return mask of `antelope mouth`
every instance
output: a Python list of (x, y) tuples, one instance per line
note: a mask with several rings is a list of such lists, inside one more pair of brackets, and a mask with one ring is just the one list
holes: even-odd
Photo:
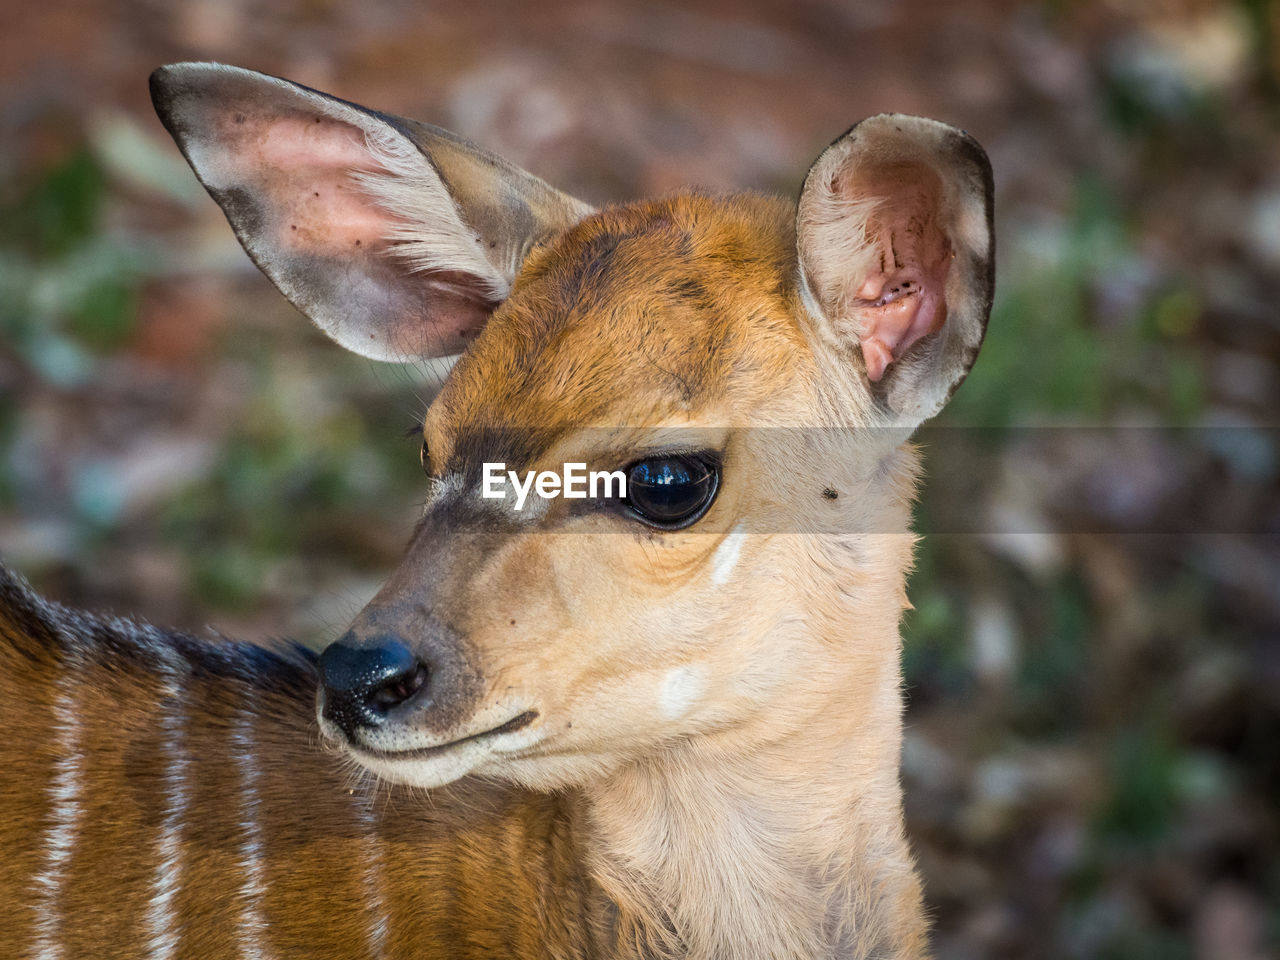
[(527, 710), (495, 727), (441, 744), (403, 749), (386, 749), (373, 747), (348, 739), (347, 744), (353, 753), (372, 759), (383, 761), (420, 760), (438, 756), (462, 745), (471, 744), (524, 729), (534, 722), (540, 716), (536, 710)]

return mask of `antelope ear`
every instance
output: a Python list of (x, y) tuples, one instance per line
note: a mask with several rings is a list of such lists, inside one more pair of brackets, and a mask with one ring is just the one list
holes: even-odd
[(495, 306), (505, 298), (527, 252), (541, 240), (572, 225), (592, 210), (528, 173), (440, 128), (380, 113), (275, 77), (219, 64), (185, 63), (162, 67), (151, 74), (151, 96), (159, 116), (206, 188), (220, 205), (250, 257), (288, 299), (338, 343), (359, 354), (381, 360), (404, 360), (458, 353), (482, 327)]
[(938, 412), (965, 377), (976, 356), (985, 332), (994, 289), (993, 185), (990, 165), (982, 148), (964, 132), (937, 121), (887, 113), (862, 121), (827, 148), (810, 169), (802, 189), (797, 216), (797, 243), (806, 299), (825, 337), (847, 351), (857, 345), (867, 388), (893, 424), (912, 428)]

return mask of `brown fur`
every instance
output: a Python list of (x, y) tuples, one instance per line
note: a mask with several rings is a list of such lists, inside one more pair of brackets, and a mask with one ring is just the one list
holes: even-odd
[[(596, 895), (582, 868), (574, 837), (575, 805), (567, 799), (476, 782), (430, 795), (376, 783), (319, 743), (314, 730), (315, 675), (310, 656), (298, 650), (271, 650), (193, 638), (126, 621), (96, 618), (41, 601), (0, 567), (0, 825), (5, 864), (0, 873), (0, 943), (5, 957), (31, 957), (37, 943), (54, 943), (66, 960), (133, 960), (154, 955), (147, 916), (156, 890), (157, 836), (168, 802), (175, 748), (189, 762), (173, 914), (178, 956), (204, 960), (245, 957), (245, 822), (261, 830), (264, 882), (256, 908), (265, 922), (255, 946), (265, 958), (570, 958), (596, 956), (591, 923)], [(54, 811), (49, 792), (55, 762), (70, 759), (57, 745), (55, 700), (75, 702), (82, 737), (73, 757), (84, 783), (70, 858), (51, 903), (36, 879), (47, 872)], [(256, 797), (247, 794), (242, 758), (248, 749), (257, 768)], [(43, 941), (37, 920), (44, 914), (57, 920), (52, 937)], [(252, 743), (235, 739), (235, 730), (247, 721)], [(164, 735), (169, 719), (182, 731), (178, 742)]]
[[(563, 554), (544, 536), (458, 534), (467, 521), (453, 511), (454, 535), (421, 535), (381, 598), (427, 589), (486, 666), (491, 686), (517, 686), (524, 674), (558, 675), (563, 701), (542, 700), (546, 720), (644, 713), (663, 672), (694, 655), (737, 683), (719, 692), (694, 741), (668, 742), (660, 721), (641, 738), (582, 721), (552, 734), (506, 773), (534, 788), (575, 787), (561, 795), (484, 786), (474, 779), (430, 795), (375, 784), (318, 747), (312, 724), (312, 669), (296, 653), (281, 661), (124, 624), (78, 618), (68, 637), (61, 608), (6, 624), (5, 639), (52, 633), (33, 661), (0, 672), (6, 742), (0, 760), (24, 771), (0, 816), (22, 869), (8, 872), (16, 944), (32, 938), (31, 878), (42, 869), (48, 800), (52, 683), (70, 684), (87, 738), (81, 750), (90, 794), (58, 907), (68, 955), (141, 957), (167, 770), (173, 763), (158, 715), (176, 709), (191, 770), (180, 889), (175, 908), (191, 957), (232, 956), (241, 920), (235, 894), (245, 882), (243, 821), (257, 816), (265, 853), (262, 941), (272, 956), (373, 956), (367, 864), (379, 859), (390, 956), (735, 956), (750, 943), (775, 943), (779, 956), (824, 956), (832, 937), (849, 945), (841, 955), (917, 955), (923, 944), (918, 892), (897, 818), (898, 711), (895, 631), (910, 540), (886, 534), (858, 550), (785, 534), (739, 562), (803, 576), (753, 603), (745, 620), (739, 587), (708, 599), (703, 568), (724, 534), (566, 536)], [(606, 212), (533, 257), (514, 297), (486, 329), (433, 407), (426, 430), (433, 456), (465, 472), (472, 425), (497, 426), (531, 410), (531, 421), (556, 426), (555, 440), (517, 461), (530, 467), (575, 456), (571, 424), (635, 423), (637, 406), (654, 422), (690, 422), (712, 397), (724, 410), (753, 410), (753, 422), (799, 423), (831, 404), (801, 389), (779, 395), (769, 384), (813, 381), (812, 359), (795, 324), (796, 291), (787, 283), (789, 225), (775, 199), (685, 197)], [(263, 768), (256, 810), (248, 810), (231, 734), (237, 717), (254, 717), (252, 753)], [(837, 484), (849, 509), (869, 509), (869, 489), (834, 466), (797, 482), (810, 491), (802, 509), (818, 507), (825, 482)], [(601, 246), (613, 249), (612, 271), (662, 266), (651, 282), (671, 293), (659, 306), (639, 301), (627, 273), (598, 275)], [(698, 652), (633, 648), (664, 619), (684, 623), (700, 637)], [(785, 827), (779, 837), (753, 837), (750, 825), (717, 810), (728, 799), (754, 822)], [(735, 297), (710, 302), (689, 291), (687, 280), (723, 290), (736, 269)], [(620, 362), (642, 327), (649, 365), (629, 370)], [(730, 445), (729, 465), (748, 461), (762, 442), (749, 432), (741, 452)], [(782, 699), (779, 710), (756, 712), (754, 689)], [(906, 480), (875, 509), (905, 509)], [(796, 660), (828, 675), (797, 686)], [(781, 658), (790, 662), (784, 691), (768, 676)], [(442, 564), (425, 555), (446, 549), (451, 571), (427, 585)], [(571, 596), (546, 588), (549, 574), (579, 587)], [(617, 568), (628, 570), (626, 597), (609, 587)], [(629, 666), (638, 657), (662, 667), (640, 677)], [(731, 510), (740, 491), (729, 487), (715, 509)], [(57, 664), (59, 649), (71, 649), (73, 663)], [(743, 263), (759, 282), (741, 281)]]
[[(938, 122), (885, 114), (854, 127), (815, 162), (797, 207), (766, 196), (685, 194), (594, 211), (453, 136), (242, 70), (199, 64), (164, 68), (152, 80), (160, 113), (260, 267), (335, 340), (370, 357), (429, 356), (471, 337), (423, 424), (430, 497), (401, 564), (352, 626), (348, 650), (392, 638), (415, 655), (428, 694), (361, 725), (337, 725), (320, 704), (321, 730), (349, 760), (321, 749), (309, 718), (313, 666), (298, 654), (219, 645), (45, 606), (13, 582), (1, 594), (0, 759), (22, 773), (6, 782), (0, 824), (20, 866), (4, 881), (17, 942), (48, 946), (47, 956), (135, 956), (560, 957), (672, 960), (923, 958), (928, 950), (920, 890), (902, 828), (898, 766), (901, 720), (898, 625), (913, 542), (907, 527), (918, 462), (906, 438), (962, 381), (982, 339), (991, 295), (991, 173), (977, 144)], [(659, 453), (711, 451), (721, 466), (718, 496), (688, 529), (660, 530), (606, 501), (538, 500), (523, 514), (478, 494), (483, 462), (527, 472), (578, 461), (610, 471)], [(312, 280), (355, 231), (369, 241), (323, 284)]]

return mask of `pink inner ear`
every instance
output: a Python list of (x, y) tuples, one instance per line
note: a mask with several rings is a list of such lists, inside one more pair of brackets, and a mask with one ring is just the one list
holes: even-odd
[(952, 257), (951, 245), (938, 219), (941, 197), (941, 181), (931, 169), (918, 164), (896, 164), (857, 171), (854, 184), (843, 184), (841, 193), (880, 198), (867, 220), (867, 237), (875, 253), (871, 260), (871, 269), (853, 292), (850, 304), (857, 319), (859, 339), (870, 381), (880, 381), (889, 365), (902, 356), (916, 341), (943, 328), (946, 318), (945, 285)]
[(224, 120), (223, 137), (239, 139), (241, 146), (229, 154), (244, 167), (244, 182), (253, 183), (277, 216), (269, 226), (275, 236), (263, 237), (279, 249), (319, 257), (369, 257), (382, 249), (393, 227), (391, 217), (368, 198), (352, 175), (358, 172), (372, 172), (376, 169), (364, 144), (364, 132), (338, 121), (301, 114), (291, 118), (269, 117), (239, 112)]

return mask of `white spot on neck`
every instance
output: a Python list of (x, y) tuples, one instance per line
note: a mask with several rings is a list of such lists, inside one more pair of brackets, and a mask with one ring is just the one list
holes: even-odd
[(659, 689), (659, 708), (663, 716), (668, 719), (676, 719), (688, 713), (705, 690), (707, 677), (705, 669), (697, 666), (682, 666), (670, 670), (664, 676)]
[(712, 560), (711, 580), (713, 585), (720, 586), (727, 583), (739, 559), (743, 539), (745, 534), (740, 527), (735, 527), (724, 539), (717, 549)]

